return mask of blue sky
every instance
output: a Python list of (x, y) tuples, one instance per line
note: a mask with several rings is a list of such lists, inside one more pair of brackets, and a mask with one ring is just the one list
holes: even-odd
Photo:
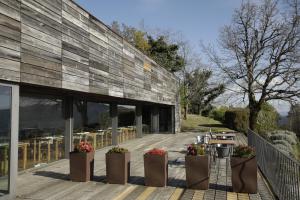
[(143, 20), (146, 28), (153, 29), (157, 28), (164, 29), (169, 29), (173, 31), (178, 31), (182, 32), (186, 39), (190, 41), (198, 50), (199, 48), (199, 41), (201, 40), (205, 43), (215, 43), (218, 37), (219, 29), (224, 25), (230, 23), (231, 17), (234, 9), (240, 6), (241, 0), (161, 0), (111, 0), (107, 1), (91, 0), (76, 0), (81, 6), (105, 23), (109, 25), (115, 20), (138, 28)]

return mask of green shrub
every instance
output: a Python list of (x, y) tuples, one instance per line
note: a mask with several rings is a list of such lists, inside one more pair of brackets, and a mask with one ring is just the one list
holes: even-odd
[(277, 130), (269, 133), (268, 134), (268, 139), (273, 143), (275, 147), (284, 153), (289, 155), (295, 157), (294, 148), (293, 150), (293, 145), (295, 145), (299, 142), (298, 141), (296, 134), (293, 132), (285, 130)]
[(249, 123), (249, 113), (248, 109), (240, 108), (233, 108), (235, 109), (227, 110), (225, 113), (225, 117), (224, 123), (229, 127), (227, 128), (233, 129), (237, 131), (244, 132), (246, 133), (248, 129)]
[(292, 145), (288, 142), (284, 140), (275, 140), (271, 143), (273, 143), (275, 147), (281, 150), (283, 150), (289, 152), (291, 155), (293, 151), (293, 149)]
[(271, 142), (275, 145), (280, 144), (286, 146), (290, 146), (291, 148), (291, 145), (288, 141), (284, 140), (274, 140)]
[(117, 147), (113, 147), (107, 152), (110, 153), (122, 153), (120, 154), (128, 152), (128, 149), (126, 149), (121, 147), (115, 146)]
[(267, 103), (264, 103), (262, 106), (261, 110), (258, 115), (256, 129), (255, 131), (258, 133), (262, 134), (266, 134), (267, 132), (276, 130), (278, 127), (278, 123), (279, 115), (276, 110), (273, 106)]
[(292, 145), (295, 145), (299, 142), (298, 141), (296, 134), (290, 131), (282, 130), (278, 130), (274, 131), (269, 134), (269, 138), (272, 142), (273, 144), (273, 141), (278, 140), (284, 140), (288, 142), (288, 143)]
[[(277, 124), (279, 116), (275, 108), (271, 105), (265, 102), (262, 106), (257, 118), (256, 130), (254, 130), (258, 133), (265, 135), (270, 131), (273, 131), (277, 129)], [(249, 109), (247, 108), (232, 108), (230, 109), (225, 111), (224, 119), (224, 123), (230, 128), (238, 131), (247, 132), (247, 131), (249, 124)], [(222, 112), (224, 109), (223, 107), (223, 110), (217, 111), (212, 111), (212, 116), (222, 117)]]
[(228, 109), (228, 107), (222, 106), (218, 108), (214, 108), (209, 114), (209, 118), (210, 117), (218, 121), (223, 122), (225, 121), (225, 113)]

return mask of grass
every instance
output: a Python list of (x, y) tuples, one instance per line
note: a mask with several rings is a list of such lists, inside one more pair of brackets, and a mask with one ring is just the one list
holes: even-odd
[(222, 123), (211, 118), (198, 115), (194, 115), (190, 114), (187, 116), (187, 120), (182, 120), (182, 122), (181, 127), (182, 131), (191, 131), (206, 132), (210, 130), (211, 127), (212, 132), (226, 132), (231, 131), (233, 130), (229, 129), (224, 125)]

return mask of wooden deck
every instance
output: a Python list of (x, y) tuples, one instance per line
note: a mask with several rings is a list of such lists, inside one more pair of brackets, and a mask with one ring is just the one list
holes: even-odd
[[(168, 199), (173, 200), (178, 199), (189, 200), (187, 199), (200, 200), (204, 199), (209, 200), (220, 200), (224, 199), (233, 200), (244, 200), (248, 199), (255, 200), (259, 199), (266, 200), (273, 198), (260, 174), (258, 174), (258, 194), (239, 194), (231, 192), (231, 175), (229, 159), (219, 159), (212, 165), (210, 181), (210, 189), (205, 191), (199, 190), (191, 190), (185, 188), (185, 179), (184, 156), (182, 152), (187, 147), (184, 145), (194, 142), (196, 133), (184, 133), (175, 135), (166, 135), (158, 134), (148, 135), (142, 138), (129, 141), (120, 146), (127, 148), (132, 152), (131, 157), (131, 176), (130, 183), (126, 185), (105, 184), (105, 153), (109, 148), (98, 150), (95, 156), (95, 180), (87, 183), (79, 183), (68, 181), (69, 165), (68, 160), (63, 160), (41, 169), (24, 173), (18, 177), (17, 194), (17, 199), (32, 199), (36, 200), (43, 199), (54, 200), (52, 199), (66, 200), (71, 199), (92, 200), (96, 199), (107, 200), (113, 199), (118, 200), (141, 200)], [(162, 147), (168, 150), (169, 154), (169, 186), (164, 188), (146, 187), (143, 184), (144, 180), (143, 178), (144, 172), (142, 156), (145, 152), (154, 147)], [(236, 138), (239, 143), (246, 143), (246, 138), (239, 133)]]

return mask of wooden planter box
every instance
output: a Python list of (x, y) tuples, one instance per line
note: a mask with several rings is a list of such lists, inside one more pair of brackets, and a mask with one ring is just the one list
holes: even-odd
[(232, 182), (233, 192), (242, 193), (257, 193), (257, 164), (256, 157), (249, 158), (245, 158), (231, 157)]
[(163, 155), (158, 155), (144, 154), (144, 161), (145, 181), (145, 185), (148, 186), (159, 187), (163, 187), (167, 185), (168, 173), (168, 156), (167, 152)]
[(185, 156), (186, 177), (186, 182), (187, 188), (193, 189), (206, 190), (209, 188), (209, 184), (210, 166), (210, 157), (206, 155), (204, 156)]
[(70, 178), (72, 181), (81, 182), (85, 182), (89, 181), (93, 179), (94, 167), (94, 152), (85, 153), (81, 152), (70, 152), (70, 158), (69, 156), (70, 164)]
[(125, 184), (128, 182), (130, 175), (130, 152), (125, 152), (127, 153), (106, 153), (106, 168), (107, 182), (111, 184)]

